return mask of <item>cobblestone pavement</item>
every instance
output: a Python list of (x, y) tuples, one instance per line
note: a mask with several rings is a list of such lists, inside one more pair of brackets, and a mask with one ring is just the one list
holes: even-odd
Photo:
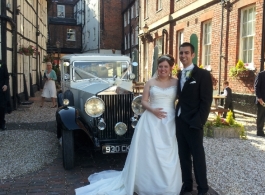
[[(60, 145), (58, 144), (59, 150), (57, 158), (50, 164), (45, 166), (37, 171), (28, 173), (11, 179), (1, 180), (0, 185), (0, 195), (6, 194), (13, 195), (24, 195), (28, 194), (33, 195), (71, 195), (75, 194), (74, 189), (88, 184), (87, 177), (92, 173), (110, 169), (119, 170), (123, 168), (127, 154), (122, 154), (104, 155), (98, 152), (93, 155), (85, 148), (79, 148), (76, 152), (76, 161), (75, 168), (72, 170), (65, 171), (62, 164), (62, 157)], [(8, 130), (35, 130), (37, 129), (49, 131), (56, 133), (56, 121), (51, 122), (22, 123), (8, 123)], [(237, 120), (246, 126), (247, 131), (252, 132), (255, 130), (255, 118), (237, 114)], [(211, 188), (209, 191), (211, 195), (217, 195), (218, 193)], [(194, 183), (194, 188), (193, 195), (197, 193), (196, 188)], [(33, 101), (39, 101), (39, 99), (33, 99)], [(212, 118), (214, 115), (210, 115)]]

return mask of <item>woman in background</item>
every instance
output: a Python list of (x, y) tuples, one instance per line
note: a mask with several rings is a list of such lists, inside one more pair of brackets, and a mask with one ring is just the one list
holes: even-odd
[(52, 105), (51, 109), (52, 108), (58, 107), (57, 106), (55, 102), (57, 95), (56, 89), (55, 82), (57, 79), (56, 73), (53, 69), (52, 71), (52, 66), (51, 62), (47, 62), (46, 65), (47, 67), (44, 73), (44, 80), (46, 80), (43, 89), (42, 95), (42, 99), (40, 107), (43, 107), (44, 102), (45, 98), (52, 98)]

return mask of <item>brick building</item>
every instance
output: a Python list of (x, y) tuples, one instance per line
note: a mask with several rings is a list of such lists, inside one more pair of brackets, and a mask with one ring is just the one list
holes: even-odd
[(75, 8), (77, 15), (77, 22), (82, 25), (82, 53), (104, 53), (109, 54), (113, 53), (120, 54), (122, 49), (122, 33), (123, 29), (122, 26), (122, 22), (121, 9), (122, 1), (112, 0), (78, 0), (76, 4)]
[(77, 11), (82, 11), (76, 9), (76, 4), (77, 0), (57, 0), (55, 1), (48, 1), (48, 31), (47, 50), (47, 54), (54, 57), (53, 64), (58, 64), (58, 59), (62, 56), (66, 54), (81, 53), (82, 35), (81, 37), (82, 30), (81, 23), (78, 23), (77, 17), (78, 13)]
[[(139, 37), (138, 39), (139, 31), (139, 0), (123, 0), (122, 3), (122, 13), (121, 17), (123, 18), (123, 29), (122, 34), (123, 32), (122, 50), (122, 54), (126, 55), (130, 57), (131, 57), (132, 61), (138, 63), (139, 49)], [(138, 66), (134, 66), (133, 68), (133, 72), (134, 72), (136, 76), (135, 81), (138, 81), (138, 70), (139, 72)]]
[[(139, 35), (142, 41), (139, 46), (140, 54), (140, 71), (139, 76), (141, 81), (148, 80), (152, 75), (152, 66), (155, 66), (154, 59), (163, 53), (169, 53), (174, 55), (177, 64), (182, 66), (178, 59), (178, 47), (183, 42), (189, 42), (193, 43), (196, 49), (196, 56), (193, 62), (198, 65), (202, 65), (211, 72), (215, 80), (217, 81), (214, 87), (216, 94), (222, 91), (222, 83), (225, 79), (229, 81), (234, 94), (235, 108), (238, 110), (255, 113), (255, 107), (253, 107), (254, 99), (254, 79), (257, 72), (264, 69), (264, 65), (260, 63), (262, 46), (261, 42), (262, 36), (263, 1), (259, 0), (228, 0), (224, 1), (210, 0), (192, 0), (186, 1), (156, 0), (155, 2), (150, 0), (140, 0), (139, 25), (141, 29)], [(247, 68), (249, 75), (244, 75), (244, 77), (233, 77), (229, 76), (229, 70), (237, 64), (238, 60), (242, 60)]]

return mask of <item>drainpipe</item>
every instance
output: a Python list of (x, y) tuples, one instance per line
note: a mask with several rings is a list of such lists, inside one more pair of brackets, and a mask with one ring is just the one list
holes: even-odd
[(14, 0), (13, 3), (13, 19), (15, 24), (13, 28), (12, 49), (13, 47), (12, 58), (12, 73), (13, 83), (12, 81), (13, 87), (12, 85), (13, 91), (13, 109), (17, 110), (17, 94), (18, 90), (17, 81), (17, 24), (17, 15), (16, 11), (17, 7), (17, 0)]
[(221, 0), (221, 4), (222, 8), (221, 13), (221, 19), (220, 34), (220, 44), (219, 59), (219, 65), (218, 69), (219, 73), (218, 80), (218, 94), (220, 94), (221, 90), (220, 91), (221, 85), (221, 65), (222, 61), (221, 63), (222, 59), (222, 49), (223, 33), (223, 28), (224, 12), (224, 0)]
[(261, 62), (260, 67), (260, 71), (263, 71), (264, 69), (264, 52), (265, 48), (264, 50), (265, 38), (265, 14), (264, 16), (265, 8), (265, 0), (263, 2), (263, 11), (262, 26), (262, 37), (261, 44), (262, 42), (261, 47), (261, 53), (260, 64)]
[[(101, 39), (100, 41), (101, 37), (101, 22), (102, 22), (101, 19), (101, 11), (100, 9), (101, 5), (103, 9), (102, 13), (104, 14), (104, 0), (100, 1), (98, 1), (98, 15), (97, 13), (98, 17), (98, 21), (100, 21), (98, 24), (98, 53), (100, 53), (101, 43)], [(102, 17), (103, 19), (104, 21), (104, 16)], [(102, 23), (102, 26), (105, 24), (103, 23)], [(103, 32), (103, 27), (102, 29)]]
[(131, 42), (127, 43), (129, 44), (130, 57), (132, 60), (132, 40), (131, 39), (132, 35), (131, 37), (132, 31), (132, 27), (131, 18), (132, 20), (131, 15), (131, 9), (129, 8), (128, 10), (130, 18), (129, 21), (130, 21), (129, 28), (130, 28), (129, 31), (129, 37), (130, 35), (129, 40)]
[[(36, 79), (38, 90), (40, 90), (40, 80), (41, 76), (39, 74), (40, 64), (38, 63), (39, 61), (39, 55), (36, 55)], [(39, 10), (38, 8), (39, 6), (37, 6), (36, 22), (36, 45), (39, 52), (38, 36), (39, 36), (41, 35), (37, 35), (37, 33), (39, 30), (39, 24), (38, 20)], [(33, 98), (35, 96), (34, 92), (33, 94)], [(37, 5), (38, 5), (38, 1), (40, 0), (37, 0)]]

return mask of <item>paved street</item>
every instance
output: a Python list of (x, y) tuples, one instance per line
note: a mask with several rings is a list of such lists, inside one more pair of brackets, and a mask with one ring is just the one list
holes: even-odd
[[(126, 158), (126, 154), (105, 155), (98, 153), (92, 156), (90, 152), (85, 148), (79, 148), (76, 152), (76, 164), (74, 169), (69, 171), (64, 170), (62, 163), (62, 158), (60, 145), (58, 145), (59, 150), (57, 158), (50, 164), (46, 165), (38, 171), (28, 173), (11, 179), (1, 180), (0, 189), (0, 195), (6, 194), (15, 195), (36, 194), (40, 195), (44, 194), (55, 195), (74, 195), (74, 189), (88, 184), (87, 177), (92, 173), (111, 169), (120, 170), (122, 169)], [(55, 120), (51, 122), (19, 123), (9, 123), (7, 131), (14, 130), (34, 130), (38, 129), (56, 133), (56, 125)], [(236, 116), (240, 116), (238, 120), (242, 122), (246, 122), (248, 128), (252, 129), (256, 126), (253, 123), (253, 118), (245, 117), (241, 115)], [(30, 98), (38, 105), (40, 100), (37, 96), (36, 98)], [(218, 194), (214, 190), (210, 189), (210, 193), (214, 195)], [(26, 109), (22, 111), (14, 111), (17, 112), (28, 112), (28, 110)], [(196, 194), (195, 186), (192, 194)]]

